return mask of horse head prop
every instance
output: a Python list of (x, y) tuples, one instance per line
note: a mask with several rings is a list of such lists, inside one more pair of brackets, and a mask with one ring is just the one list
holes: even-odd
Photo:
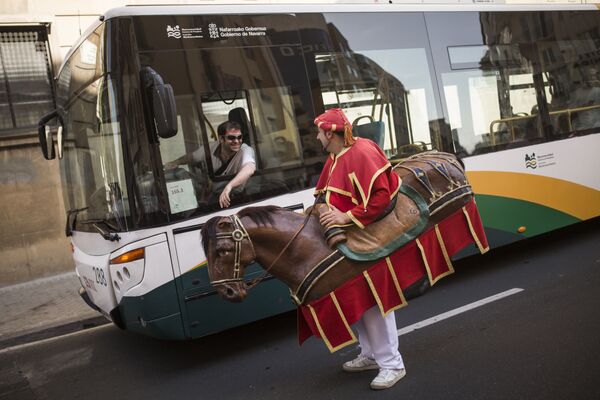
[[(292, 211), (274, 206), (244, 208), (238, 214), (225, 217), (215, 217), (207, 221), (201, 232), (204, 250), (208, 261), (208, 272), (211, 283), (222, 297), (229, 301), (238, 302), (242, 301), (250, 288), (257, 284), (270, 273), (293, 289), (300, 284), (310, 269), (332, 253), (323, 239), (321, 227), (316, 216), (311, 215), (307, 217)], [(249, 282), (244, 280), (245, 267), (255, 261), (265, 269), (261, 276)], [(333, 284), (327, 284), (325, 290), (330, 290)], [(319, 294), (324, 292), (318, 289)]]
[[(253, 244), (246, 230), (238, 216), (233, 215), (228, 217), (216, 217), (209, 220), (202, 229), (203, 244), (205, 253), (209, 262), (209, 277), (212, 284), (223, 298), (233, 302), (240, 302), (247, 296), (247, 285), (243, 278), (245, 267), (253, 261), (256, 256)], [(214, 242), (213, 246), (208, 244)]]

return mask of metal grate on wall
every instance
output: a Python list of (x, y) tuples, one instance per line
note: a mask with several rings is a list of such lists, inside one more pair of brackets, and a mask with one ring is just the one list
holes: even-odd
[(47, 30), (46, 26), (34, 27), (11, 27), (0, 27), (0, 136), (12, 136), (31, 132), (36, 127), (40, 117), (55, 108), (52, 85)]

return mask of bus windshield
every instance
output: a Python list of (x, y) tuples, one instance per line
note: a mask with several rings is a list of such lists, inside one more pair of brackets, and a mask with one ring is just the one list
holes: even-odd
[(118, 231), (126, 230), (129, 208), (127, 203), (128, 193), (125, 177), (117, 102), (113, 80), (106, 76), (94, 81), (83, 89), (68, 106), (66, 115), (68, 127), (64, 141), (64, 161), (61, 165), (62, 178), (65, 185), (64, 197), (69, 210), (79, 212), (77, 219), (80, 225), (89, 225), (91, 229), (99, 229)]

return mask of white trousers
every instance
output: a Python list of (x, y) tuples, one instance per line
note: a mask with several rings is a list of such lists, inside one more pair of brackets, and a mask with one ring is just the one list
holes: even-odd
[(374, 306), (365, 312), (360, 320), (353, 325), (356, 329), (358, 334), (359, 343), (361, 350), (361, 355), (368, 357), (375, 360), (381, 369), (400, 369), (404, 368), (404, 363), (398, 348), (398, 337), (394, 312), (390, 312), (386, 317), (383, 318), (378, 307)]

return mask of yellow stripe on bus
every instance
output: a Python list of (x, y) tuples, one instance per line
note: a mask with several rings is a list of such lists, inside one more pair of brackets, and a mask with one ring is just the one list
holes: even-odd
[(561, 211), (582, 220), (589, 219), (600, 215), (600, 191), (586, 186), (555, 178), (529, 174), (510, 172), (484, 171), (468, 171), (467, 176), (476, 194), (499, 196), (528, 201)]
[(207, 266), (208, 262), (207, 260), (203, 261), (202, 263), (198, 264), (187, 271), (188, 272), (189, 272), (196, 269)]

